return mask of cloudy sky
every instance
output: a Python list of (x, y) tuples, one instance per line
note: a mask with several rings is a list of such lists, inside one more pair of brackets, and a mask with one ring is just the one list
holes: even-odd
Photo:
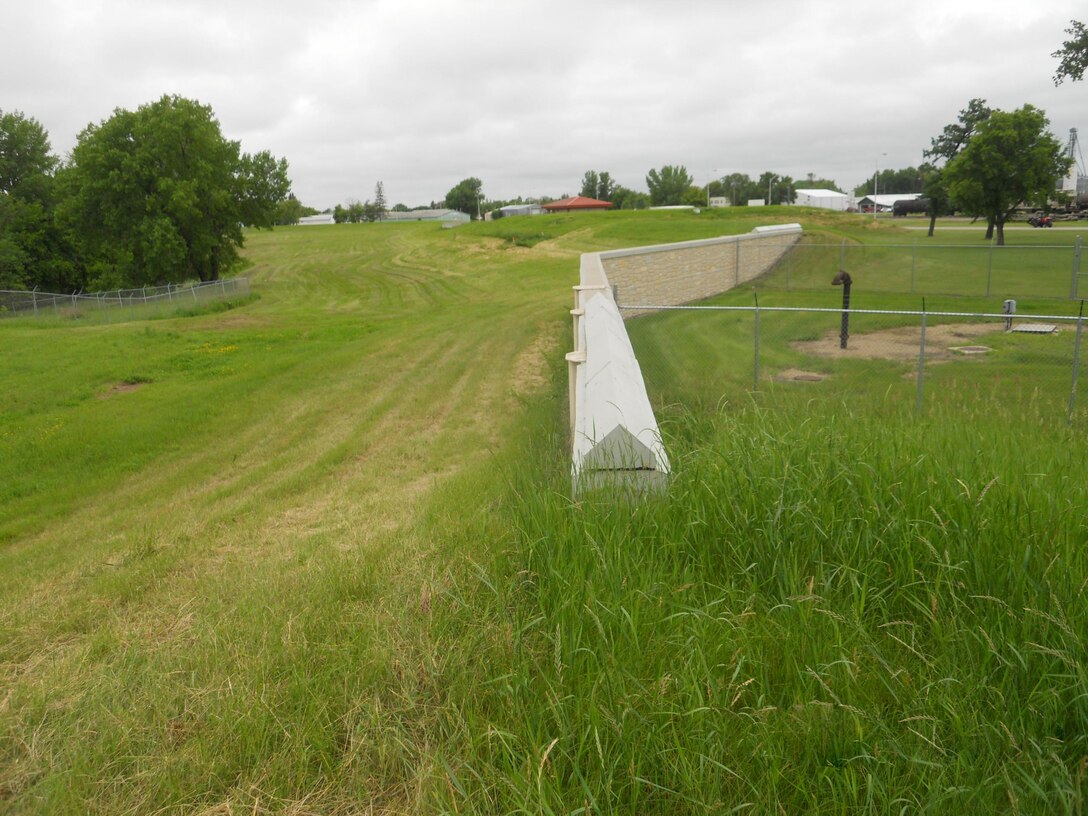
[(57, 154), (66, 155), (85, 125), (172, 93), (212, 106), (226, 135), (251, 152), (266, 149), (289, 160), (295, 194), (318, 209), (373, 195), (376, 180), (383, 180), (388, 202), (415, 205), (441, 199), (461, 178), (478, 176), (488, 198), (576, 194), (585, 170), (607, 170), (625, 186), (643, 190), (648, 169), (682, 163), (700, 184), (730, 172), (775, 172), (803, 179), (810, 173), (835, 180), (848, 191), (880, 168), (917, 165), (928, 142), (974, 96), (1007, 110), (1029, 102), (1047, 111), (1053, 132), (1064, 143), (1072, 126), (1088, 137), (1088, 81), (1053, 87), (1054, 58), (1071, 19), (1088, 20), (1084, 0), (914, 0), (910, 2), (643, 0), (317, 0), (286, 3), (276, 0), (3, 0), (4, 46), (0, 53), (0, 110), (20, 110), (44, 124)]

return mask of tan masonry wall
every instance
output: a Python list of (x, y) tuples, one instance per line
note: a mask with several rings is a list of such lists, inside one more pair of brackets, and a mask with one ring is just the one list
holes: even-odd
[(801, 236), (801, 228), (767, 232), (603, 252), (599, 256), (608, 281), (614, 289), (617, 303), (623, 306), (625, 319), (653, 309), (632, 309), (628, 307), (681, 305), (719, 294), (767, 273)]

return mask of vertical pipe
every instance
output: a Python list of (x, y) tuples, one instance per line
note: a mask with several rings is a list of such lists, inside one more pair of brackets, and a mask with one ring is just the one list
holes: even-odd
[(759, 358), (760, 336), (760, 316), (758, 302), (758, 292), (755, 292), (755, 299), (754, 322), (754, 392), (758, 392), (759, 374)]
[(992, 239), (990, 244), (988, 262), (988, 268), (986, 286), (985, 297), (988, 298), (991, 296), (992, 272), (994, 251), (995, 247), (995, 239)]
[(921, 411), (922, 405), (924, 373), (926, 333), (927, 318), (925, 308), (925, 301), (923, 297), (923, 303), (921, 325), (920, 345), (918, 369), (917, 380), (916, 411)]
[(1078, 289), (1082, 243), (1082, 236), (1078, 234), (1075, 240), (1072, 269), (1071, 291), (1070, 298), (1075, 300), (1078, 296)]
[(917, 238), (915, 238), (913, 242), (912, 249), (911, 279), (910, 290), (911, 295), (915, 293), (916, 269)]
[(740, 240), (738, 236), (735, 240), (735, 286), (739, 286), (740, 266)]
[(1079, 367), (1079, 356), (1084, 319), (1084, 302), (1081, 301), (1074, 348), (1071, 391), (1068, 409), (1068, 422), (1072, 424), (1074, 411)]
[(851, 282), (848, 275), (843, 283), (843, 299), (840, 332), (840, 349), (844, 349), (848, 348), (850, 295)]

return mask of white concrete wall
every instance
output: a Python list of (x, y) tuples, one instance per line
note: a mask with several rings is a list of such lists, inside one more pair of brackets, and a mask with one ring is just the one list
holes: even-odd
[(566, 355), (569, 368), (569, 405), (572, 442), (572, 470), (574, 490), (661, 487), (670, 468), (639, 366), (624, 325), (627, 309), (622, 316), (613, 297), (613, 285), (621, 291), (621, 302), (662, 306), (688, 302), (719, 293), (766, 272), (801, 235), (799, 224), (761, 227), (746, 235), (587, 254), (580, 259), (580, 283), (574, 287), (573, 332), (574, 351)]
[[(670, 306), (688, 303), (716, 295), (766, 274), (801, 236), (802, 230), (798, 224), (763, 226), (747, 234), (661, 245), (654, 245), (599, 253), (608, 282), (615, 288), (617, 301), (626, 307), (645, 305)], [(629, 318), (645, 312), (624, 309), (624, 316)]]

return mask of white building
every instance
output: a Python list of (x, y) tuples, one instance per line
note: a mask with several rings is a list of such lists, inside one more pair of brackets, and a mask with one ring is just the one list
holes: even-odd
[(875, 204), (878, 212), (887, 211), (891, 211), (896, 201), (911, 201), (921, 197), (921, 193), (901, 193), (899, 194), (881, 194), (865, 196), (858, 200), (857, 205), (860, 210), (872, 212), (871, 207)]
[(523, 204), (512, 204), (501, 207), (497, 210), (502, 213), (502, 217), (506, 217), (524, 215), (541, 215), (546, 212), (540, 204), (532, 203), (527, 203)]
[(846, 211), (849, 206), (850, 198), (847, 194), (827, 189), (796, 189), (794, 202), (795, 206), (817, 207), (839, 211)]
[(299, 225), (314, 225), (335, 224), (333, 213), (319, 213), (319, 214), (301, 217), (298, 222)]
[(424, 210), (415, 210), (404, 212), (386, 211), (383, 215), (381, 220), (386, 222), (435, 221), (465, 223), (471, 221), (471, 216), (456, 210), (448, 209), (426, 209)]

